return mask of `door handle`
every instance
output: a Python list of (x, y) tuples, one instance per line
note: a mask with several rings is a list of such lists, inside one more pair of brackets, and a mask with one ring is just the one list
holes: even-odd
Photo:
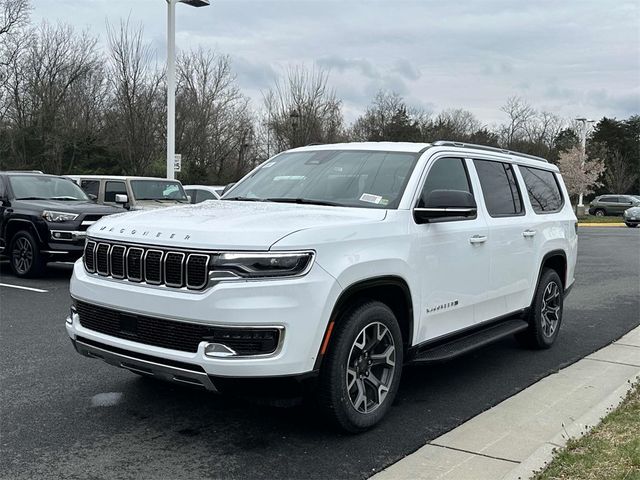
[(532, 237), (534, 237), (536, 234), (536, 230), (528, 229), (524, 231), (523, 231), (522, 235), (527, 238)]
[(471, 237), (470, 238), (469, 240), (471, 244), (478, 244), (486, 242), (487, 238), (487, 236), (481, 235), (475, 235)]

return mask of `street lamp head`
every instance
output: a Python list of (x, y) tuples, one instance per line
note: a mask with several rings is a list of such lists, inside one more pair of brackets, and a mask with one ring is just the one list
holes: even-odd
[(179, 0), (180, 3), (184, 3), (188, 5), (196, 7), (200, 7), (209, 6), (210, 4), (210, 0)]

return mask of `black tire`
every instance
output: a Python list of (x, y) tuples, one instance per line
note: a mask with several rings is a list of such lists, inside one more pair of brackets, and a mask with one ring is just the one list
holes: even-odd
[(12, 237), (9, 250), (9, 257), (11, 267), (16, 276), (24, 278), (31, 278), (39, 276), (43, 273), (46, 265), (46, 261), (41, 253), (37, 242), (31, 233), (27, 231), (19, 231)]
[[(382, 302), (374, 301), (365, 301), (356, 305), (344, 314), (335, 325), (328, 351), (323, 361), (319, 381), (319, 391), (318, 400), (325, 415), (335, 426), (352, 433), (362, 432), (374, 426), (383, 418), (391, 406), (397, 393), (401, 375), (403, 360), (403, 349), (402, 336), (396, 317), (390, 308)], [(378, 345), (373, 345), (374, 337), (380, 337)], [(364, 344), (364, 349), (359, 347), (360, 342)], [(382, 395), (382, 390), (386, 390), (386, 395)], [(381, 351), (387, 352), (384, 356)], [(375, 384), (382, 385), (377, 388)]]
[[(544, 269), (540, 278), (533, 301), (526, 319), (529, 324), (528, 329), (515, 335), (516, 339), (525, 347), (536, 349), (547, 349), (551, 347), (558, 336), (562, 321), (564, 291), (562, 282), (557, 272), (551, 269)], [(556, 309), (555, 315), (551, 312)], [(549, 300), (553, 297), (553, 301)]]
[(606, 216), (606, 211), (603, 209), (599, 208), (594, 210), (594, 215), (599, 217)]
[(625, 221), (626, 226), (630, 228), (635, 228), (639, 225), (637, 224), (626, 223)]

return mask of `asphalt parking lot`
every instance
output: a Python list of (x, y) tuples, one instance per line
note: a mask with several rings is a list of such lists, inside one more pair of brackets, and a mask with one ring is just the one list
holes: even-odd
[(63, 264), (50, 269), (45, 279), (21, 281), (10, 274), (7, 263), (0, 264), (0, 284), (24, 286), (35, 290), (22, 290), (0, 285), (0, 477), (5, 478), (231, 478), (236, 479), (307, 478), (366, 478), (438, 436), (555, 371), (604, 346), (640, 324), (640, 229), (614, 228), (581, 229), (576, 285), (565, 305), (564, 323), (557, 343), (552, 350), (537, 352), (520, 349), (510, 338), (444, 365), (406, 369), (395, 406), (380, 427), (355, 437), (331, 431), (312, 409), (304, 406), (286, 407), (266, 406), (145, 379), (75, 353), (63, 326), (69, 303), (68, 282), (72, 267)]

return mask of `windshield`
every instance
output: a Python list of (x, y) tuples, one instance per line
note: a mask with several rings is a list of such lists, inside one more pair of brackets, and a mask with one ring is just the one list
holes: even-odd
[(19, 200), (50, 200), (73, 201), (85, 201), (89, 200), (86, 194), (71, 180), (66, 178), (50, 176), (26, 175), (10, 175), (9, 180), (16, 199)]
[(419, 154), (398, 152), (342, 150), (344, 151), (316, 151), (294, 152), (281, 154), (265, 163), (249, 177), (238, 184), (223, 198), (227, 200), (264, 201), (274, 201), (296, 203), (311, 203), (352, 207), (377, 208), (397, 208), (410, 175), (418, 158)]
[(156, 180), (131, 180), (131, 185), (135, 199), (139, 201), (143, 200), (170, 201), (187, 202), (187, 198), (182, 186), (179, 182)]

